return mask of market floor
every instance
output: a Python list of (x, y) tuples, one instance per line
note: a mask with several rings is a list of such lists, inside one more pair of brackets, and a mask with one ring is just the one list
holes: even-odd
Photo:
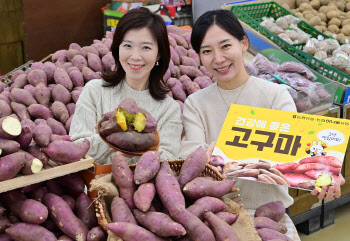
[(350, 203), (348, 203), (342, 206), (341, 206), (336, 209), (335, 219), (335, 223), (332, 225), (324, 229), (321, 229), (313, 234), (307, 235), (300, 233), (299, 234), (302, 241), (315, 241), (313, 240), (322, 241), (349, 241), (350, 239)]

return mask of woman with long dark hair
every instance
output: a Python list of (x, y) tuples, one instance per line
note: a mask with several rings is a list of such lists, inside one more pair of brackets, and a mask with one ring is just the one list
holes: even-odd
[(182, 127), (180, 106), (171, 98), (165, 94), (171, 90), (162, 78), (167, 70), (170, 59), (170, 51), (166, 26), (161, 17), (152, 13), (146, 8), (137, 8), (129, 11), (121, 18), (115, 30), (111, 51), (116, 63), (115, 70), (102, 75), (103, 80), (97, 79), (89, 81), (84, 88), (78, 100), (70, 131), (73, 140), (78, 142), (88, 137), (90, 144), (88, 155), (92, 156), (98, 164), (110, 163), (112, 154), (108, 146), (99, 136), (94, 127), (104, 113), (114, 110), (123, 99), (130, 98), (134, 99), (139, 106), (147, 111), (157, 120), (160, 143), (159, 151), (162, 151), (161, 159), (169, 159), (176, 158), (179, 153)]

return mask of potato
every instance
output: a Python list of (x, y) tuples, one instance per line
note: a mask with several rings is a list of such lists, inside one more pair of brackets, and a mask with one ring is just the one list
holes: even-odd
[(86, 193), (82, 192), (78, 198), (76, 200), (76, 214), (79, 219), (84, 223), (89, 230), (98, 225), (97, 219), (95, 213), (95, 209), (93, 203), (93, 202), (90, 198)]
[(117, 235), (117, 236), (126, 241), (132, 241), (132, 240), (136, 241), (140, 240), (149, 241), (164, 241), (166, 240), (159, 237), (158, 237), (146, 229), (143, 228), (137, 225), (125, 222), (118, 222), (114, 223), (108, 223), (107, 226), (108, 229)]
[(144, 183), (142, 184), (141, 184), (135, 193), (133, 198), (135, 204), (138, 209), (144, 212), (148, 211), (150, 209), (151, 205), (152, 202), (156, 193), (156, 191), (155, 187), (153, 183)]
[(186, 184), (183, 190), (184, 195), (192, 199), (197, 199), (201, 198), (205, 196), (217, 197), (218, 198), (223, 196), (230, 192), (235, 182), (234, 180), (230, 180), (226, 179), (222, 181), (214, 181), (210, 179), (201, 177), (198, 177)]
[(66, 141), (56, 141), (51, 143), (47, 146), (43, 148), (42, 147), (42, 151), (48, 155), (51, 159), (57, 162), (64, 163), (69, 163), (78, 161), (84, 157), (88, 151), (90, 147), (90, 143), (86, 138), (83, 143), (77, 143)]
[(43, 70), (39, 69), (35, 69), (35, 70), (30, 71), (27, 77), (28, 77), (28, 83), (29, 83), (34, 86), (38, 85), (40, 83), (45, 83), (43, 84), (47, 85), (47, 76), (45, 72)]
[(47, 220), (48, 214), (48, 210), (46, 206), (39, 202), (35, 200), (31, 199), (26, 199), (28, 200), (23, 201), (20, 211), (20, 216), (23, 221), (27, 223), (34, 224), (40, 224)]
[(121, 153), (117, 152), (113, 157), (112, 162), (112, 176), (115, 183), (116, 183), (119, 188), (120, 196), (125, 202), (131, 210), (135, 208), (136, 207), (134, 203), (133, 197), (136, 190), (136, 186), (134, 182), (133, 173), (130, 169), (124, 157)]
[(304, 19), (307, 19), (305, 20), (310, 21), (315, 15), (313, 13), (309, 13), (305, 15), (304, 14)]
[(138, 225), (137, 224), (136, 220), (131, 211), (129, 207), (124, 200), (124, 199), (117, 196), (115, 196), (112, 201), (111, 206), (112, 222), (126, 222)]
[(47, 240), (57, 240), (54, 234), (43, 227), (37, 224), (19, 223), (17, 223), (10, 227), (10, 228), (6, 229), (6, 234), (7, 234), (14, 240), (24, 240), (28, 241)]
[(83, 69), (83, 67), (87, 67), (88, 65), (86, 58), (81, 55), (76, 55), (71, 61), (73, 65), (74, 66), (78, 67), (80, 70), (81, 72)]
[(47, 120), (48, 119), (53, 117), (52, 113), (49, 108), (43, 105), (37, 104), (31, 104), (27, 109), (30, 115), (34, 118), (39, 118)]
[(321, 18), (319, 16), (315, 16), (311, 18), (308, 22), (310, 25), (315, 26), (322, 24), (321, 23)]
[(11, 92), (11, 98), (13, 98), (13, 101), (26, 105), (27, 107), (33, 104), (37, 104), (37, 102), (33, 96), (29, 91), (24, 89), (14, 88)]
[(58, 84), (54, 86), (51, 93), (53, 101), (59, 101), (65, 104), (67, 104), (69, 103), (71, 99), (71, 95), (69, 91), (62, 85), (60, 84)]
[(347, 26), (343, 26), (342, 30), (341, 28), (341, 33), (342, 33), (346, 36), (350, 36), (350, 25), (345, 25)]
[(339, 17), (339, 13), (338, 12), (333, 10), (334, 11), (330, 11), (326, 13), (327, 18), (329, 19), (338, 18)]
[(338, 34), (339, 32), (339, 28), (335, 25), (328, 25), (328, 30), (333, 33)]
[(88, 232), (88, 230), (84, 223), (74, 215), (68, 204), (60, 197), (51, 193), (49, 193), (44, 197), (43, 202), (48, 208), (50, 217), (56, 224), (61, 230), (65, 234), (74, 239), (78, 239), (85, 240)]
[(310, 6), (311, 5), (313, 9), (318, 10), (319, 9), (321, 5), (320, 1), (316, 0), (313, 0), (310, 2)]
[(216, 240), (227, 240), (238, 241), (239, 239), (236, 233), (232, 227), (213, 213), (209, 211), (204, 214), (205, 218), (205, 219), (209, 224), (209, 225), (215, 236)]
[(303, 12), (307, 10), (312, 10), (313, 9), (311, 5), (308, 3), (301, 3), (299, 6), (300, 12)]
[(134, 180), (137, 185), (142, 184), (148, 182), (156, 176), (160, 168), (160, 158), (161, 152), (149, 151), (143, 154), (136, 165), (134, 173)]

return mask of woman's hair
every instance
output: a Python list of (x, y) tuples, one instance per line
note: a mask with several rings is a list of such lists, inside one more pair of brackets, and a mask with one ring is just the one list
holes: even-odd
[(106, 87), (111, 87), (116, 86), (124, 80), (125, 76), (125, 72), (119, 60), (119, 47), (126, 33), (131, 30), (136, 30), (144, 28), (148, 28), (151, 34), (158, 44), (158, 56), (160, 57), (158, 66), (154, 66), (149, 77), (149, 90), (152, 97), (157, 100), (161, 100), (166, 97), (166, 93), (170, 91), (169, 86), (163, 81), (163, 77), (166, 72), (167, 71), (170, 59), (170, 50), (166, 26), (163, 19), (159, 16), (149, 11), (149, 9), (141, 7), (128, 11), (120, 20), (115, 30), (111, 47), (111, 51), (116, 63), (116, 70), (108, 73), (104, 72), (102, 76), (106, 83), (103, 85)]
[(243, 40), (243, 38), (246, 34), (242, 26), (236, 16), (231, 12), (227, 10), (211, 10), (213, 11), (208, 11), (199, 17), (194, 26), (192, 31), (191, 38), (191, 44), (194, 50), (199, 54), (200, 47), (207, 32), (210, 27), (215, 24), (225, 31), (239, 40)]

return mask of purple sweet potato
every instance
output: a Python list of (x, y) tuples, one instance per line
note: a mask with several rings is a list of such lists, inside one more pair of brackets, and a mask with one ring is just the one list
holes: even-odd
[(21, 74), (24, 74), (24, 71), (22, 70), (17, 70), (12, 74), (11, 78), (12, 84), (14, 82), (17, 77)]
[(35, 87), (34, 93), (34, 97), (38, 103), (47, 107), (49, 106), (51, 97), (51, 92), (42, 82)]
[(11, 102), (11, 107), (12, 109), (17, 115), (21, 120), (28, 119), (30, 119), (30, 116), (28, 110), (27, 112), (27, 108), (24, 104), (13, 102)]
[(41, 68), (41, 70), (43, 70), (46, 74), (48, 83), (52, 83), (54, 80), (54, 72), (55, 72), (57, 67), (56, 66), (56, 65), (51, 62), (47, 61), (48, 62), (45, 62)]
[(30, 68), (33, 70), (34, 69), (42, 69), (40, 68), (44, 65), (43, 64), (42, 62), (33, 62), (35, 63), (31, 64)]
[(88, 82), (93, 79), (101, 79), (101, 76), (99, 76), (98, 72), (95, 72), (88, 67), (83, 67), (82, 72), (85, 82)]
[(36, 143), (42, 147), (49, 145), (52, 134), (52, 129), (46, 124), (44, 123), (37, 125), (33, 132), (33, 138)]
[(0, 100), (0, 118), (2, 118), (6, 116), (8, 116), (12, 114), (12, 110), (9, 104), (3, 100)]
[(212, 82), (210, 78), (206, 76), (199, 76), (201, 77), (196, 77), (193, 81), (197, 83), (200, 87), (202, 89), (207, 87), (212, 84)]
[(218, 212), (214, 214), (223, 220), (230, 225), (231, 225), (237, 220), (238, 216), (238, 214), (234, 214), (227, 212)]
[(51, 180), (46, 181), (45, 184), (46, 189), (47, 187), (48, 193), (52, 193), (56, 195), (62, 197), (60, 196), (66, 195), (65, 190), (63, 190), (63, 189), (56, 181), (51, 179)]
[(28, 199), (24, 201), (23, 200), (20, 211), (20, 216), (23, 221), (27, 223), (34, 224), (40, 224), (47, 220), (48, 215), (48, 211), (47, 207), (40, 202), (37, 201), (32, 199)]
[(199, 85), (197, 84), (199, 83), (193, 82), (189, 82), (184, 85), (186, 89), (187, 94), (190, 95), (201, 89)]
[(45, 187), (40, 187), (33, 191), (34, 192), (29, 193), (29, 197), (40, 202), (42, 202), (42, 201), (44, 197), (48, 192), (47, 188)]
[(69, 46), (69, 50), (70, 49), (80, 50), (81, 48), (79, 44), (75, 43), (71, 43)]
[(11, 102), (8, 97), (2, 94), (0, 94), (0, 100), (2, 100), (6, 102), (6, 103), (10, 105)]
[(31, 145), (26, 149), (28, 153), (29, 153), (40, 160), (42, 163), (44, 168), (46, 166), (49, 160), (48, 156), (40, 150), (41, 148), (41, 147), (35, 144), (36, 145)]
[(186, 75), (192, 78), (195, 78), (199, 76), (203, 76), (202, 72), (197, 68), (192, 66), (187, 66), (181, 65), (179, 66), (181, 73), (181, 75)]
[(11, 92), (11, 97), (15, 102), (23, 104), (27, 106), (27, 107), (33, 104), (37, 104), (37, 102), (33, 96), (30, 92), (24, 89), (14, 88)]
[(209, 224), (209, 225), (215, 236), (216, 240), (239, 241), (239, 239), (233, 228), (223, 220), (221, 219), (213, 213), (211, 212), (206, 212), (204, 215), (206, 220)]
[(48, 120), (46, 119), (53, 118), (53, 117), (52, 113), (49, 108), (43, 105), (39, 104), (31, 104), (27, 109), (30, 115), (34, 118), (38, 118)]
[(169, 216), (163, 213), (159, 212), (143, 212), (137, 209), (134, 209), (133, 212), (138, 223), (152, 232), (158, 236), (163, 237), (178, 236), (182, 236), (186, 234), (186, 231), (182, 225), (173, 221)]
[(68, 61), (71, 61), (75, 56), (80, 54), (80, 51), (75, 49), (69, 49), (66, 54)]
[(72, 120), (74, 115), (70, 116), (70, 117), (67, 121), (65, 125), (65, 130), (66, 128), (67, 133), (69, 133)]
[(79, 240), (86, 240), (87, 236), (88, 230), (84, 223), (78, 218), (74, 214), (67, 203), (60, 197), (52, 193), (48, 193), (44, 198), (43, 202), (48, 208), (50, 217), (56, 224), (61, 230), (63, 233), (74, 239)]
[(255, 217), (254, 220), (255, 228), (258, 229), (265, 228), (272, 229), (284, 234), (287, 232), (287, 228), (285, 225), (281, 224), (278, 223), (271, 219), (267, 217)]
[[(5, 216), (0, 216), (0, 234), (3, 234), (7, 228), (10, 228), (8, 227), (12, 226), (12, 224), (9, 219)], [(1, 238), (0, 240), (1, 241)]]
[(26, 126), (30, 127), (32, 131), (33, 131), (36, 126), (36, 124), (30, 119), (23, 119), (22, 121), (21, 119), (21, 124), (22, 126)]
[(3, 156), (8, 155), (14, 153), (18, 151), (20, 147), (20, 144), (15, 141), (11, 140), (7, 140), (7, 139), (0, 138), (0, 150), (2, 150), (2, 153), (1, 151), (0, 156)]
[(170, 48), (171, 59), (175, 65), (180, 65), (180, 57), (173, 47), (171, 45)]
[(200, 66), (199, 69), (203, 74), (203, 75), (208, 77), (210, 78), (214, 77), (209, 73), (209, 70), (208, 72), (204, 66)]
[(11, 85), (10, 88), (11, 91), (14, 88), (20, 88), (20, 89), (27, 85), (28, 83), (27, 75), (25, 74), (20, 74)]
[(185, 101), (187, 97), (185, 92), (184, 92), (182, 83), (177, 79), (175, 78), (169, 78), (167, 81), (167, 83), (170, 87), (171, 85), (171, 91), (174, 97), (174, 99), (183, 101), (183, 102)]
[(12, 226), (6, 230), (6, 234), (7, 234), (14, 240), (39, 241), (37, 240), (57, 240), (54, 234), (43, 227), (37, 224), (19, 223), (17, 223)]
[(155, 180), (155, 184), (158, 196), (159, 196), (164, 206), (169, 212), (173, 217), (173, 213), (177, 213), (179, 208), (185, 208), (185, 200), (180, 188), (180, 186), (173, 172), (170, 167), (169, 163), (163, 160), (161, 167)]
[(67, 132), (63, 124), (52, 118), (48, 118), (47, 121), (47, 125), (52, 129), (52, 133), (58, 135), (67, 135)]
[(232, 188), (235, 183), (235, 180), (230, 180), (226, 179), (221, 181), (214, 181), (208, 178), (202, 177), (198, 177), (186, 184), (183, 190), (184, 195), (192, 199), (196, 199), (201, 198), (205, 196), (217, 197), (218, 198), (223, 196), (230, 192)]
[[(187, 55), (182, 55), (181, 60), (181, 64), (185, 66), (192, 66), (196, 68), (198, 68), (199, 67), (197, 62), (193, 59), (186, 56)], [(186, 52), (187, 54), (187, 51)]]
[(11, 239), (11, 238), (8, 234), (4, 233), (2, 234), (0, 234), (0, 241), (13, 241), (13, 239)]
[(21, 134), (14, 139), (14, 140), (20, 144), (20, 148), (23, 149), (24, 149), (28, 148), (32, 141), (33, 136), (33, 132), (31, 128), (29, 126), (25, 125), (23, 127), (22, 125), (22, 130)]
[(62, 163), (69, 163), (78, 161), (84, 157), (88, 151), (90, 147), (90, 142), (86, 139), (81, 143), (77, 143), (66, 141), (56, 141), (51, 143), (46, 147), (42, 148), (42, 151), (45, 153), (54, 161)]
[(148, 211), (151, 205), (153, 199), (156, 193), (156, 191), (155, 187), (153, 183), (144, 183), (140, 185), (134, 194), (134, 202), (137, 208), (144, 212)]
[[(67, 73), (69, 74), (73, 71), (79, 71), (80, 73), (80, 69), (78, 67), (74, 66), (71, 67), (67, 69)], [(73, 83), (74, 85), (74, 82)]]
[(34, 124), (35, 122), (36, 126), (43, 123), (47, 124), (47, 121), (45, 119), (37, 118), (36, 120), (35, 118)]
[(159, 237), (158, 237), (146, 229), (143, 228), (137, 225), (125, 222), (118, 222), (114, 223), (109, 223), (107, 224), (107, 228), (114, 233), (123, 240), (126, 241), (164, 241), (166, 240)]
[(181, 188), (183, 188), (186, 184), (194, 179), (200, 175), (204, 170), (206, 166), (207, 158), (204, 148), (200, 146), (186, 158), (181, 168), (179, 175), (179, 183)]
[(70, 103), (66, 105), (66, 107), (68, 111), (70, 116), (72, 116), (73, 115), (75, 111), (76, 105), (75, 103)]
[(88, 229), (92, 229), (94, 227), (98, 224), (93, 203), (93, 202), (89, 196), (83, 192), (80, 195), (76, 200), (76, 213), (78, 218), (85, 224)]
[(262, 205), (256, 209), (254, 217), (267, 217), (271, 219), (276, 222), (280, 221), (284, 215), (285, 213), (285, 208), (282, 202), (281, 201), (277, 201), (275, 202), (270, 202), (263, 205)]
[(59, 62), (63, 63), (67, 61), (67, 57), (66, 56), (67, 50), (63, 49), (61, 50), (59, 50), (54, 53), (51, 59), (53, 63), (58, 62)]
[(90, 67), (91, 69), (92, 70), (96, 72), (102, 71), (102, 64), (101, 59), (97, 55), (90, 53), (88, 53), (88, 57), (87, 57), (89, 69)]
[(25, 85), (23, 89), (28, 91), (34, 96), (35, 87), (33, 85), (29, 84), (27, 85)]
[(56, 84), (60, 84), (66, 88), (67, 90), (71, 91), (73, 88), (73, 83), (70, 78), (67, 72), (63, 69), (59, 67), (55, 70), (54, 77)]
[(130, 130), (128, 130), (123, 132), (113, 133), (106, 137), (107, 140), (111, 143), (120, 148), (124, 150), (133, 151), (144, 151), (157, 144), (157, 139), (155, 134), (153, 133), (140, 133)]
[(50, 109), (51, 109), (53, 116), (62, 123), (65, 124), (69, 118), (70, 117), (68, 111), (66, 107), (63, 103), (59, 101), (55, 101), (52, 105)]
[(263, 229), (258, 229), (257, 231), (259, 235), (262, 240), (263, 241), (275, 240), (289, 241), (293, 241), (289, 237), (284, 234), (281, 233), (275, 230), (266, 228), (261, 228)]
[(73, 65), (74, 66), (78, 67), (80, 70), (81, 72), (83, 69), (83, 67), (87, 67), (88, 65), (87, 61), (85, 57), (81, 55), (76, 55), (71, 61)]
[(62, 85), (60, 84), (56, 84), (52, 89), (52, 99), (55, 101), (59, 101), (65, 104), (67, 104), (69, 103), (71, 99), (71, 95), (69, 91)]
[[(117, 120), (114, 116), (116, 112), (117, 111), (113, 111), (114, 113), (114, 115), (103, 123), (101, 124), (100, 133), (104, 135), (105, 136), (107, 136), (115, 132), (121, 132), (123, 131), (119, 124), (118, 125)], [(107, 119), (105, 115), (104, 116), (103, 118)]]
[(22, 158), (24, 161), (24, 165), (20, 171), (22, 175), (29, 175), (37, 173), (41, 171), (43, 167), (43, 163), (38, 159), (33, 156), (27, 152), (21, 150), (19, 153), (23, 153)]
[(55, 179), (59, 184), (60, 185), (66, 190), (73, 193), (80, 193), (84, 192), (85, 187), (85, 183), (84, 180), (79, 172), (77, 173), (73, 173), (63, 176), (59, 177)]
[(58, 241), (75, 241), (73, 239), (65, 235), (60, 236), (57, 240)]
[(127, 204), (131, 210), (135, 208), (136, 207), (134, 203), (133, 197), (136, 190), (136, 186), (134, 182), (134, 179), (133, 174), (128, 165), (124, 157), (121, 153), (117, 152), (113, 157), (112, 162), (112, 174), (114, 182), (116, 183), (119, 188), (120, 196)]
[(40, 183), (36, 183), (22, 187), (20, 190), (22, 191), (20, 192), (27, 193), (32, 192), (42, 186), (43, 183), (42, 182)]
[(50, 143), (56, 141), (61, 140), (65, 141), (69, 141), (72, 142), (71, 137), (68, 135), (59, 135), (53, 134), (50, 140)]
[(195, 61), (198, 65), (199, 67), (200, 63), (200, 59), (198, 55), (193, 49), (189, 49), (187, 52), (187, 56), (190, 58), (194, 59)]
[[(23, 202), (23, 201), (27, 199), (26, 195), (18, 190), (10, 190), (12, 191), (5, 192), (0, 194), (0, 198), (5, 208), (15, 216), (18, 217), (20, 217), (20, 208)], [(10, 219), (9, 215), (8, 218)]]
[(134, 180), (137, 185), (142, 184), (148, 182), (156, 176), (160, 168), (160, 158), (161, 152), (149, 151), (143, 154), (136, 165), (134, 173)]
[(73, 99), (74, 103), (77, 103), (79, 97), (82, 92), (81, 90), (73, 90), (71, 93), (72, 101)]
[(10, 116), (5, 116), (7, 117), (0, 118), (0, 138), (9, 139), (13, 139), (17, 136), (21, 134), (22, 130), (22, 127), (20, 121), (15, 118)]
[(188, 236), (193, 240), (210, 241), (214, 241), (216, 240), (212, 231), (196, 216), (190, 212), (188, 211), (183, 207), (179, 208), (178, 208), (177, 212), (175, 212), (171, 215), (172, 217), (176, 222), (181, 224), (186, 230)]
[(47, 83), (47, 76), (45, 72), (43, 70), (39, 69), (35, 69), (30, 71), (27, 77), (28, 79), (28, 83), (34, 86), (34, 87), (40, 83), (44, 83), (46, 87)]
[(91, 229), (88, 233), (87, 237), (87, 241), (104, 241), (106, 240), (106, 236), (104, 231), (101, 227), (97, 226), (99, 227), (95, 227)]
[(88, 56), (88, 53), (91, 53), (97, 55), (95, 56), (99, 56), (99, 53), (98, 52), (94, 47), (90, 46), (84, 46), (86, 47), (82, 47), (80, 51), (80, 54), (85, 58), (89, 57)]
[(115, 61), (113, 55), (111, 54), (106, 54), (106, 55), (102, 57), (102, 63), (103, 67), (106, 72), (110, 72), (110, 71), (114, 70), (115, 65)]
[(194, 204), (188, 207), (187, 210), (191, 212), (193, 214), (201, 219), (205, 218), (204, 217), (204, 213), (207, 211), (214, 212), (214, 213), (222, 211), (227, 208), (227, 207), (224, 202), (217, 198), (207, 196), (197, 200)]
[(76, 200), (72, 197), (68, 195), (63, 195), (62, 198), (65, 202), (69, 205), (73, 212), (75, 211), (75, 205), (76, 207), (75, 201)]
[(182, 57), (187, 55), (187, 50), (182, 46), (178, 46), (174, 47), (174, 49), (178, 54), (180, 58), (180, 62)]
[(108, 47), (104, 44), (102, 42), (100, 43), (95, 43), (91, 45), (93, 47), (98, 51), (99, 55), (101, 58), (106, 55), (109, 51)]
[(174, 38), (177, 44), (187, 49), (189, 48), (188, 44), (184, 38), (180, 35), (173, 33), (168, 33), (168, 35)]
[(73, 70), (69, 73), (69, 77), (70, 77), (72, 82), (75, 87), (80, 86), (84, 86), (84, 80), (83, 75), (80, 71), (79, 69), (77, 70)]
[[(143, 128), (142, 132), (145, 133), (150, 133), (154, 132), (157, 128), (157, 122), (155, 118), (148, 112), (142, 108), (139, 108), (139, 112), (145, 115), (146, 117), (144, 130)], [(135, 120), (133, 124), (135, 128)]]
[(127, 204), (124, 200), (124, 199), (117, 196), (115, 196), (112, 201), (111, 206), (112, 222), (126, 222), (131, 223), (137, 225), (137, 224), (136, 220)]

